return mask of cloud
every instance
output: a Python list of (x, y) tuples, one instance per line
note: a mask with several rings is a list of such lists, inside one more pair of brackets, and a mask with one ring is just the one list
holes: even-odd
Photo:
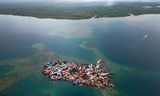
[(55, 2), (65, 2), (63, 1), (68, 2), (87, 2), (100, 1), (98, 2), (103, 1), (107, 2), (112, 3), (116, 1), (142, 1), (147, 2), (156, 1), (160, 1), (160, 0), (0, 0), (0, 2), (17, 2), (30, 1), (42, 1), (46, 2), (50, 1)]

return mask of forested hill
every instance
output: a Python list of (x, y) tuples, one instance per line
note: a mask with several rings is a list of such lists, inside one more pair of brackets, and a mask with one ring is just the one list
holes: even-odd
[(96, 18), (105, 17), (119, 17), (128, 16), (132, 14), (134, 15), (151, 14), (160, 14), (160, 2), (149, 3), (149, 2), (146, 3), (142, 2), (121, 2), (120, 4), (120, 2), (113, 5), (107, 5), (106, 3), (102, 2), (81, 3), (56, 3), (32, 2), (22, 2), (20, 3), (0, 3), (0, 14), (18, 15), (27, 16), (31, 16), (41, 18), (45, 18), (64, 19), (85, 19), (90, 18), (95, 16)]

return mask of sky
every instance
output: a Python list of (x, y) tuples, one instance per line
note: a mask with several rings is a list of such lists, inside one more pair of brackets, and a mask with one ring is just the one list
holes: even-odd
[(59, 2), (63, 1), (70, 2), (68, 1), (73, 2), (86, 2), (99, 1), (113, 2), (118, 1), (142, 1), (149, 2), (156, 1), (160, 1), (160, 0), (0, 0), (0, 2), (17, 2), (30, 1), (46, 1), (44, 2), (49, 1), (58, 1)]

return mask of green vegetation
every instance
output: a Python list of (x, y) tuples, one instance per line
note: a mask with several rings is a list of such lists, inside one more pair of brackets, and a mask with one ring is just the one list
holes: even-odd
[(125, 2), (121, 3), (117, 3), (111, 6), (108, 6), (102, 2), (100, 3), (95, 2), (89, 3), (55, 3), (31, 2), (25, 2), (21, 3), (1, 3), (0, 6), (0, 14), (18, 15), (27, 16), (31, 16), (41, 18), (45, 18), (64, 19), (85, 19), (90, 18), (96, 16), (96, 18), (105, 17), (118, 17), (129, 16), (130, 14), (130, 13), (134, 15), (149, 14), (160, 14), (160, 7), (158, 7), (160, 4), (160, 3), (156, 2), (157, 3), (144, 3), (140, 2), (130, 3)]

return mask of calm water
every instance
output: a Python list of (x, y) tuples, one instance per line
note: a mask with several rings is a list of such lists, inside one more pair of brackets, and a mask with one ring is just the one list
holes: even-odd
[[(90, 61), (94, 61), (95, 57), (92, 51), (81, 48), (79, 45), (84, 41), (90, 40), (91, 41), (97, 41), (94, 47), (98, 48), (101, 53), (112, 62), (114, 62), (121, 66), (127, 66), (130, 68), (136, 68), (144, 71), (150, 75), (138, 75), (133, 73), (123, 74), (119, 76), (118, 73), (114, 73), (116, 77), (115, 78), (116, 87), (114, 89), (118, 91), (122, 96), (160, 96), (160, 82), (159, 84), (160, 78), (159, 72), (160, 64), (160, 26), (160, 15), (147, 15), (134, 17), (116, 18), (88, 19), (90, 20), (65, 20), (43, 19), (39, 19), (31, 17), (27, 17), (4, 15), (0, 15), (0, 60), (8, 60), (20, 58), (24, 58), (33, 54), (37, 51), (30, 46), (37, 43), (42, 43), (51, 50), (55, 52), (59, 55), (75, 58), (82, 60)], [(34, 73), (20, 80), (15, 84), (11, 87), (5, 90), (0, 92), (0, 95), (7, 96), (59, 96), (75, 96), (79, 95), (86, 96), (99, 96), (99, 94), (95, 88), (88, 88), (84, 87), (74, 86), (67, 82), (50, 82), (44, 77), (42, 75), (40, 80)], [(2, 76), (13, 69), (1, 64), (0, 78)]]
[(114, 21), (114, 23), (109, 25), (106, 31), (100, 28), (96, 28), (94, 33), (95, 33), (97, 37), (95, 38), (100, 42), (100, 49), (104, 54), (107, 57), (111, 60), (116, 62), (120, 64), (122, 64), (134, 66), (145, 69), (155, 71), (159, 71), (160, 65), (160, 43), (159, 45), (160, 37), (160, 28), (156, 25), (159, 25), (160, 23), (160, 19), (156, 17), (151, 17), (146, 20), (140, 20), (130, 21), (120, 20)]
[(0, 71), (1, 69), (0, 74), (0, 78), (3, 78), (5, 74), (12, 70), (13, 70), (14, 66), (9, 65), (7, 64), (3, 64), (5, 65), (0, 65)]

